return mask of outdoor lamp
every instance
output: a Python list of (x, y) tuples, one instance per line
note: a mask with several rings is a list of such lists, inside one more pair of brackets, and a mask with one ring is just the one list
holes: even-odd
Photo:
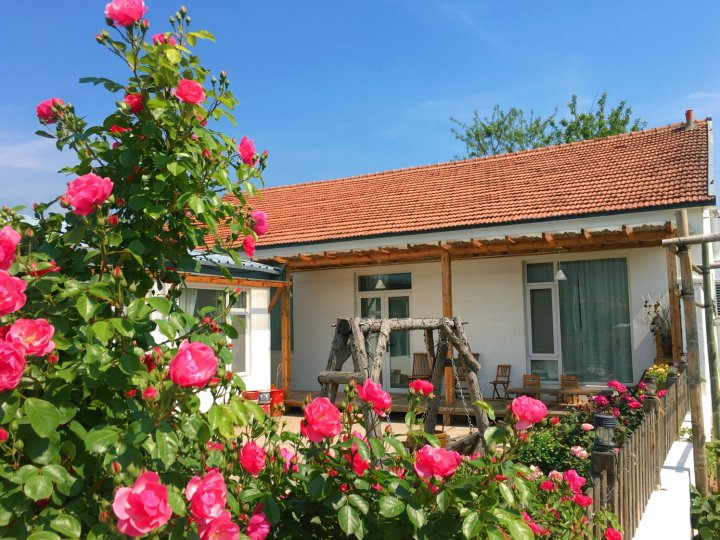
[(657, 394), (658, 378), (654, 376), (649, 376), (647, 375), (642, 379), (646, 386), (646, 391), (649, 395), (654, 396)]
[(593, 452), (608, 452), (614, 450), (616, 446), (614, 439), (614, 435), (615, 429), (618, 423), (617, 419), (614, 415), (594, 413), (593, 424), (595, 427), (595, 440), (593, 446)]

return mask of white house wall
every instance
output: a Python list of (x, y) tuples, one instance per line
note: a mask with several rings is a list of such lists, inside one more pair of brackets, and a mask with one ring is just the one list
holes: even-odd
[[(526, 348), (523, 263), (622, 257), (627, 258), (632, 331), (633, 375), (636, 380), (651, 363), (655, 353), (654, 341), (642, 319), (643, 296), (660, 294), (667, 301), (667, 272), (665, 251), (660, 248), (636, 249), (528, 257), (481, 258), (452, 261), (453, 312), (467, 322), (466, 331), (473, 352), (479, 353), (482, 367), (480, 377), (483, 394), (489, 396), (491, 388), (487, 381), (494, 379), (497, 364), (512, 364), (512, 385), (520, 385), (523, 374), (528, 372)], [(338, 317), (353, 317), (359, 312), (356, 303), (356, 275), (368, 274), (412, 272), (410, 311), (412, 317), (436, 317), (442, 315), (441, 271), (439, 262), (322, 270), (293, 273), (295, 342), (292, 365), (292, 388), (299, 390), (318, 390), (317, 375), (325, 368), (334, 332), (332, 325)], [(422, 332), (411, 332), (411, 350), (416, 353), (424, 350)]]

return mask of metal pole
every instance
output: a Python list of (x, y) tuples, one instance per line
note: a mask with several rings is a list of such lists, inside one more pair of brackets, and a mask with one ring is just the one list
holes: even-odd
[[(696, 487), (701, 496), (708, 496), (708, 483), (704, 425), (704, 418), (702, 406), (701, 381), (699, 365), (697, 320), (691, 258), (686, 245), (681, 245), (678, 250), (681, 266), (682, 292), (683, 304), (686, 326), (688, 388), (691, 412), (692, 437), (695, 480)], [(688, 218), (686, 210), (679, 210), (676, 214), (679, 236), (686, 238), (689, 234)]]

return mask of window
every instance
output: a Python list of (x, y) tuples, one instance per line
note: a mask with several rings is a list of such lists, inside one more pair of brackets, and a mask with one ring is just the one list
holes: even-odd
[[(230, 340), (233, 357), (232, 370), (237, 373), (244, 374), (248, 372), (247, 358), (249, 358), (249, 321), (248, 296), (247, 291), (241, 291), (236, 303), (229, 308), (227, 322), (233, 326), (238, 334), (238, 338)], [(224, 288), (197, 288), (190, 285), (183, 292), (180, 299), (180, 305), (186, 312), (199, 316), (203, 308), (215, 308), (209, 312), (204, 312), (206, 316), (217, 317), (221, 307), (227, 307), (228, 297)]]
[[(620, 258), (553, 263), (531, 264), (526, 265), (526, 293), (529, 359), (531, 372), (541, 375), (544, 379), (557, 380), (560, 373), (577, 375), (581, 381), (604, 382), (609, 379), (632, 380), (632, 355), (630, 333), (630, 319), (626, 260)], [(557, 270), (562, 270), (563, 277), (555, 282), (554, 278)]]

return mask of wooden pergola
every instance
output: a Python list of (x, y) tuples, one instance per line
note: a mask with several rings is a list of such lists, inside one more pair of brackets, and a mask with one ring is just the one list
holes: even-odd
[[(292, 284), (292, 272), (325, 269), (437, 261), (441, 263), (442, 313), (443, 317), (453, 318), (451, 265), (453, 260), (559, 253), (575, 253), (647, 247), (661, 247), (661, 240), (677, 236), (670, 221), (660, 225), (650, 224), (638, 226), (624, 225), (618, 228), (595, 230), (585, 229), (563, 232), (544, 232), (533, 235), (511, 236), (492, 238), (472, 238), (468, 240), (445, 241), (433, 243), (427, 242), (381, 247), (369, 249), (326, 251), (318, 253), (300, 253), (290, 256), (276, 256), (258, 261), (285, 265), (286, 273), (284, 283)], [(284, 389), (290, 389), (291, 382), (289, 286), (278, 289), (273, 300), (273, 305), (280, 293), (283, 299), (282, 322), (282, 377)], [(680, 340), (679, 317), (680, 310), (675, 261), (668, 258), (668, 282), (671, 295), (671, 312), (673, 323), (673, 356), (678, 361)], [(448, 392), (447, 399), (449, 404), (454, 402), (454, 386), (452, 382), (452, 373), (449, 368), (445, 374), (445, 384)]]

